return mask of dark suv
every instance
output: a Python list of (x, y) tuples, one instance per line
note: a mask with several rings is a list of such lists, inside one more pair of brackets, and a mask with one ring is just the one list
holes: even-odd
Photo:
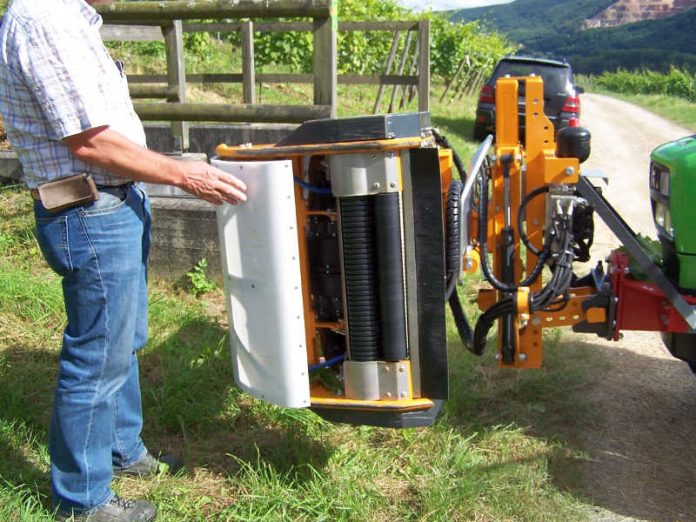
[[(574, 84), (571, 66), (567, 62), (554, 60), (520, 56), (510, 56), (502, 59), (498, 62), (491, 76), (482, 87), (477, 107), (473, 136), (476, 141), (481, 141), (489, 134), (495, 134), (495, 83), (498, 78), (508, 76), (514, 77), (535, 75), (542, 77), (544, 84), (544, 112), (553, 124), (556, 131), (568, 125), (569, 120), (580, 117), (580, 104), (579, 95), (583, 90)], [(520, 84), (519, 94), (521, 99), (519, 108), (520, 118), (520, 139), (524, 138), (524, 85)]]

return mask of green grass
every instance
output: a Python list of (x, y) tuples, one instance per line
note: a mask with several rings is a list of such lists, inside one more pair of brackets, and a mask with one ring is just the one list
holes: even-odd
[(596, 92), (610, 95), (642, 107), (686, 128), (692, 132), (696, 131), (696, 104), (685, 99), (667, 95), (623, 94), (607, 91), (596, 90)]
[[(595, 364), (571, 349), (560, 353), (557, 333), (549, 336), (545, 370), (520, 372), (498, 370), (492, 352), (479, 359), (462, 351), (450, 318), (448, 334), (451, 363), (451, 398), (434, 428), (397, 430), (331, 425), (308, 411), (281, 409), (250, 398), (234, 386), (226, 331), (219, 318), (208, 314), (208, 303), (220, 301), (219, 289), (198, 299), (175, 288), (174, 283), (160, 280), (151, 284), (151, 340), (141, 356), (141, 373), (146, 424), (144, 438), (152, 450), (178, 451), (187, 463), (182, 475), (147, 480), (127, 478), (116, 480), (114, 488), (126, 497), (147, 497), (160, 506), (160, 520), (441, 520), (584, 520), (585, 504), (562, 486), (575, 480), (553, 471), (555, 464), (584, 458), (564, 433), (566, 424), (582, 422), (587, 413), (578, 397), (588, 385)], [(28, 195), (18, 188), (0, 190), (0, 232), (6, 251), (0, 262), (0, 521), (51, 520), (46, 439), (63, 320), (63, 310), (59, 280), (44, 264), (35, 247)], [(470, 311), (476, 281), (459, 290)], [(444, 119), (452, 136), (463, 128), (453, 119)]]

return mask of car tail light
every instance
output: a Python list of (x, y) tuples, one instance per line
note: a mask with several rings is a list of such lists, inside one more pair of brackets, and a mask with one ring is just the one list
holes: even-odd
[(567, 96), (563, 105), (562, 112), (574, 113), (579, 115), (580, 111), (580, 100), (578, 96)]
[(493, 89), (490, 85), (483, 85), (481, 90), (479, 99), (479, 103), (495, 103), (495, 99)]

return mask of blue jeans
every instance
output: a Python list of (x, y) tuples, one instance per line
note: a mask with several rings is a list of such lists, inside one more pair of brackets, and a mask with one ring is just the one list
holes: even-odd
[(146, 450), (141, 438), (142, 412), (136, 351), (147, 342), (147, 261), (150, 231), (150, 210), (148, 197), (137, 185), (130, 184), (115, 188), (100, 188), (100, 197), (96, 202), (49, 214), (38, 201), (34, 207), (38, 242), (45, 258), (51, 268), (61, 276), (67, 319), (60, 358), (49, 438), (49, 451), (51, 459), (51, 480), (55, 503), (64, 511), (84, 511), (108, 503), (114, 494), (110, 487), (113, 465), (125, 467), (144, 457)]

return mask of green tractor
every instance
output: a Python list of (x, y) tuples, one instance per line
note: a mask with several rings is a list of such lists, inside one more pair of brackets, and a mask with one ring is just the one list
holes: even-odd
[[(650, 189), (652, 212), (659, 239), (662, 246), (663, 262), (666, 274), (682, 293), (696, 296), (696, 184), (693, 180), (696, 176), (696, 134), (658, 146), (651, 154), (650, 177)], [(663, 341), (672, 355), (687, 362), (696, 374), (696, 335), (688, 333), (662, 332)]]

